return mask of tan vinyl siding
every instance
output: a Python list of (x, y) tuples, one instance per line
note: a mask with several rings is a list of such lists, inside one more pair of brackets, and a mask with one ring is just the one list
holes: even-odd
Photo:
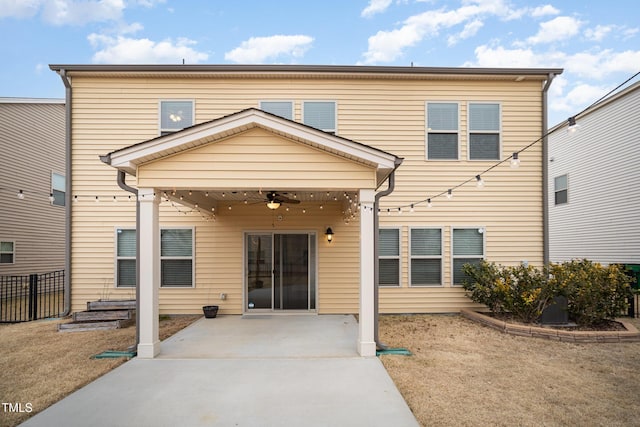
[[(65, 149), (64, 145), (65, 107), (63, 103), (24, 100), (20, 102), (0, 102), (0, 171), (2, 171), (2, 181), (0, 185), (0, 197), (2, 201), (0, 212), (0, 241), (15, 241), (14, 264), (0, 264), (0, 275), (21, 275), (33, 273), (41, 273), (64, 269), (65, 206), (52, 206), (48, 198), (51, 191), (52, 172), (65, 176)], [(15, 196), (20, 189), (24, 192), (25, 197), (22, 201)]]
[[(507, 265), (526, 261), (537, 266), (542, 263), (542, 153), (540, 143), (520, 154), (521, 168), (512, 170), (507, 162), (483, 176), (485, 189), (476, 189), (473, 181), (454, 191), (454, 199), (435, 198), (429, 211), (423, 202), (410, 214), (408, 205), (432, 196), (473, 177), (495, 162), (467, 161), (467, 102), (498, 102), (501, 107), (501, 159), (540, 138), (542, 118), (542, 86), (540, 81), (405, 80), (361, 79), (304, 79), (254, 78), (250, 79), (174, 78), (85, 78), (80, 75), (73, 77), (73, 142), (74, 194), (84, 199), (73, 207), (73, 301), (75, 310), (105, 290), (112, 296), (125, 296), (129, 291), (113, 290), (114, 260), (113, 251), (114, 227), (134, 224), (134, 202), (100, 203), (100, 209), (90, 200), (97, 195), (105, 198), (115, 195), (123, 199), (129, 194), (116, 187), (116, 171), (98, 160), (98, 156), (158, 136), (158, 99), (194, 99), (196, 124), (252, 107), (258, 108), (260, 101), (288, 99), (294, 102), (294, 120), (301, 121), (302, 102), (310, 99), (336, 101), (339, 135), (392, 153), (405, 159), (396, 173), (396, 190), (381, 202), (380, 226), (401, 226), (403, 235), (401, 287), (381, 290), (381, 312), (451, 312), (470, 305), (461, 288), (451, 286), (451, 228), (464, 226), (485, 227), (485, 258)], [(242, 231), (272, 228), (274, 221), (272, 213), (243, 216), (240, 208), (209, 223), (196, 214), (185, 215), (163, 202), (160, 219), (161, 225), (196, 225), (196, 289), (161, 289), (162, 312), (197, 312), (210, 294), (228, 293), (227, 301), (219, 302), (224, 312), (240, 312), (242, 299)], [(327, 218), (329, 210), (303, 219), (295, 215), (275, 227), (317, 231), (319, 252), (319, 312), (324, 313), (356, 312), (358, 307), (359, 233), (357, 221), (345, 226), (338, 209)], [(444, 286), (432, 288), (410, 288), (408, 284), (408, 230), (409, 226), (442, 227), (444, 243)], [(425, 104), (431, 101), (459, 102), (460, 108), (460, 161), (425, 161)], [(344, 160), (322, 153), (310, 157), (307, 146), (298, 154), (289, 141), (271, 136), (268, 142), (253, 143), (251, 133), (201, 148), (203, 155), (221, 156), (223, 147), (235, 148), (248, 142), (256, 151), (262, 143), (263, 155), (292, 173), (288, 177), (309, 178), (296, 175), (300, 159), (319, 166), (331, 157), (330, 171), (343, 173)], [(183, 188), (204, 186), (216, 176), (198, 159), (185, 168), (179, 160), (193, 160), (193, 151), (141, 167), (140, 184), (164, 186), (170, 179)], [(255, 177), (247, 172), (236, 178), (249, 178), (245, 183), (218, 181), (235, 189), (243, 185), (256, 189), (257, 180), (267, 177), (275, 185), (279, 176), (268, 176), (269, 169), (259, 165)], [(353, 183), (335, 182), (336, 189), (354, 189), (362, 183), (358, 168), (351, 164), (349, 171), (356, 172)], [(330, 224), (337, 236), (330, 247), (323, 247), (323, 229)], [(204, 181), (181, 181), (180, 173), (196, 169)], [(403, 214), (386, 215), (386, 209), (406, 205)], [(318, 185), (293, 181), (291, 187)]]
[(371, 188), (375, 187), (375, 171), (371, 168), (334, 156), (272, 134), (263, 129), (252, 129), (237, 136), (142, 166), (138, 168), (138, 187), (168, 188), (172, 187), (183, 188), (235, 188)]

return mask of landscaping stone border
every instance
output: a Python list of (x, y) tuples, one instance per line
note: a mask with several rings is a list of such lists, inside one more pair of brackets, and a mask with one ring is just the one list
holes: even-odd
[(626, 331), (575, 331), (552, 328), (510, 323), (500, 320), (494, 318), (482, 313), (466, 309), (462, 309), (460, 313), (464, 317), (505, 333), (520, 336), (535, 337), (558, 341), (580, 343), (603, 343), (626, 342), (640, 342), (640, 333), (636, 327), (629, 322), (621, 319), (615, 319), (618, 323), (622, 324)]

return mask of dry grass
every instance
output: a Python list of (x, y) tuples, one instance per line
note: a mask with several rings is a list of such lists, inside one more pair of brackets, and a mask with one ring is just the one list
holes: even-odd
[(432, 315), (415, 315), (411, 316), (382, 316), (380, 326), (381, 340), (392, 347), (407, 347), (413, 352), (413, 356), (381, 356), (384, 365), (419, 421), (424, 426), (621, 426), (640, 425), (640, 415), (637, 404), (640, 393), (640, 343), (601, 344), (575, 344), (508, 335), (490, 329), (458, 316)]
[[(65, 333), (56, 332), (59, 320), (44, 320), (27, 323), (0, 325), (0, 402), (25, 403), (30, 402), (34, 411), (30, 413), (6, 413), (0, 406), (0, 426), (12, 426), (22, 422), (74, 391), (80, 388), (126, 361), (128, 359), (91, 359), (92, 356), (107, 350), (125, 350), (135, 343), (135, 327), (114, 330)], [(164, 339), (187, 326), (201, 316), (183, 316), (160, 319), (160, 339)]]

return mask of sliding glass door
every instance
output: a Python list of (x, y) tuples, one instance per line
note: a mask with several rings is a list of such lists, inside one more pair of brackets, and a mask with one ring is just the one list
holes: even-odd
[(250, 310), (269, 309), (274, 311), (289, 310), (315, 310), (315, 233), (246, 233), (245, 271), (246, 289), (246, 308)]

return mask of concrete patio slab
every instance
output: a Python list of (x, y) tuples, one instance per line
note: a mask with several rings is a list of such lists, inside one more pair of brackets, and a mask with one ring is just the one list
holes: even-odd
[(255, 317), (225, 316), (214, 319), (201, 319), (161, 344), (161, 356), (155, 359), (133, 359), (28, 420), (24, 426), (177, 426), (390, 426), (419, 426), (379, 359), (358, 357), (356, 350), (357, 324), (352, 316), (302, 316), (265, 316)]

